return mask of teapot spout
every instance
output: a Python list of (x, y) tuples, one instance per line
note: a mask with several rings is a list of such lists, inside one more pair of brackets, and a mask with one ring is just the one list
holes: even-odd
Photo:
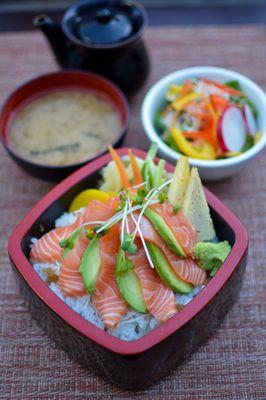
[(33, 25), (38, 28), (43, 32), (47, 39), (53, 51), (55, 57), (59, 64), (64, 67), (66, 56), (67, 39), (64, 34), (59, 24), (53, 19), (45, 14), (37, 15), (33, 20)]

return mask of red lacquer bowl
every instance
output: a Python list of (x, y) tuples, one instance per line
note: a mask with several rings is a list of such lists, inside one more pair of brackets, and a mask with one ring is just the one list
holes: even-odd
[[(27, 301), (32, 315), (55, 342), (83, 365), (92, 368), (112, 383), (122, 388), (131, 389), (141, 389), (146, 388), (165, 375), (192, 352), (202, 341), (212, 334), (237, 297), (241, 284), (247, 258), (248, 240), (246, 229), (231, 211), (209, 191), (205, 190), (219, 240), (228, 240), (232, 247), (230, 254), (220, 269), (203, 290), (181, 311), (142, 338), (132, 342), (121, 341), (93, 325), (73, 311), (52, 292), (36, 273), (28, 260), (29, 248), (31, 237), (39, 237), (54, 227), (54, 220), (67, 209), (74, 196), (83, 189), (94, 187), (99, 178), (99, 171), (111, 160), (110, 155), (105, 155), (83, 167), (59, 184), (40, 201), (15, 228), (9, 240), (9, 255), (17, 279)], [(137, 156), (144, 158), (144, 151), (134, 150)], [(118, 151), (120, 155), (128, 154), (125, 148)], [(173, 171), (173, 166), (167, 164), (168, 171)]]
[(92, 158), (71, 164), (56, 166), (37, 163), (23, 157), (10, 146), (8, 139), (9, 127), (17, 113), (33, 100), (40, 97), (44, 94), (50, 93), (59, 90), (85, 90), (89, 91), (94, 90), (104, 94), (115, 106), (121, 116), (122, 126), (121, 131), (117, 132), (116, 139), (111, 143), (108, 138), (108, 132), (107, 130), (106, 142), (111, 144), (115, 147), (121, 145), (126, 133), (128, 127), (129, 111), (127, 100), (118, 87), (109, 80), (94, 73), (75, 70), (64, 70), (39, 76), (23, 84), (13, 91), (4, 103), (1, 110), (0, 117), (0, 138), (7, 151), (16, 163), (30, 174), (43, 179), (51, 181), (59, 181), (90, 161), (103, 154), (108, 150), (107, 145), (105, 150), (96, 156)]

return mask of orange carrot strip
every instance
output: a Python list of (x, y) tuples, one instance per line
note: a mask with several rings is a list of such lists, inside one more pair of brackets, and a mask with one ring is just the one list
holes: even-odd
[(218, 82), (215, 82), (205, 78), (201, 80), (205, 82), (206, 83), (215, 86), (220, 89), (224, 91), (225, 92), (230, 93), (228, 94), (238, 95), (238, 96), (242, 94), (241, 92), (230, 87), (225, 85)]
[(201, 139), (205, 137), (205, 136), (204, 132), (200, 131), (183, 131), (182, 133), (185, 138), (196, 140), (197, 139)]
[(130, 161), (134, 177), (134, 181), (135, 185), (138, 185), (142, 183), (143, 181), (140, 168), (139, 167), (138, 163), (134, 154), (131, 149), (129, 149), (129, 153)]
[(123, 187), (127, 187), (131, 186), (129, 181), (125, 167), (121, 159), (117, 153), (113, 148), (112, 146), (109, 146), (109, 150), (112, 157), (115, 163), (118, 170), (119, 174), (121, 178), (122, 184)]
[(225, 109), (229, 107), (230, 103), (227, 99), (223, 98), (223, 97), (216, 94), (211, 94), (210, 97), (210, 99), (212, 106), (216, 112), (223, 113)]
[(161, 115), (163, 116), (168, 115), (166, 114), (172, 110), (170, 109), (174, 109), (172, 107), (172, 103), (170, 103), (163, 111), (162, 109)]
[(184, 84), (180, 93), (180, 97), (182, 97), (191, 92), (194, 90), (194, 85), (191, 80), (187, 80)]

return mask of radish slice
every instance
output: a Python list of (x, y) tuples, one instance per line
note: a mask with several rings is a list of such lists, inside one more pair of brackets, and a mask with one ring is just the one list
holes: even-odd
[(217, 137), (220, 145), (223, 151), (240, 152), (245, 144), (246, 140), (246, 126), (244, 118), (242, 112), (238, 108), (233, 106), (226, 109), (222, 116), (220, 118), (218, 122), (217, 133)]
[(248, 104), (244, 104), (243, 109), (243, 113), (246, 124), (249, 132), (252, 137), (255, 137), (256, 132), (257, 134), (258, 128), (257, 123), (253, 113), (249, 105)]

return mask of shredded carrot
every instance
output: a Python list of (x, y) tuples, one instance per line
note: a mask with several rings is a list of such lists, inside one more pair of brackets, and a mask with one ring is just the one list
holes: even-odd
[(242, 94), (241, 92), (230, 87), (225, 85), (218, 82), (215, 82), (205, 78), (206, 79), (202, 79), (202, 81), (210, 85), (215, 86), (220, 89), (227, 93), (234, 95), (238, 95), (238, 96)]
[(131, 149), (129, 149), (129, 153), (130, 161), (134, 177), (134, 181), (135, 185), (138, 185), (142, 183), (143, 181), (140, 168), (139, 167), (138, 163), (134, 154)]
[(191, 132), (182, 132), (183, 136), (188, 139), (196, 140), (200, 139), (205, 141), (209, 143), (213, 148), (216, 152), (217, 146), (217, 142), (216, 138), (213, 133), (214, 129), (215, 121), (215, 117), (214, 119), (215, 114), (213, 109), (209, 101), (206, 97), (203, 97), (198, 100), (196, 104), (193, 100), (189, 104), (192, 108), (186, 108), (186, 111), (197, 120), (197, 123), (199, 127), (197, 131)]
[(216, 94), (211, 94), (210, 97), (210, 99), (212, 106), (216, 112), (221, 113), (223, 113), (225, 109), (229, 107), (230, 105), (230, 101), (221, 96)]
[(200, 131), (183, 131), (182, 133), (185, 138), (195, 140), (204, 138), (204, 132)]
[(184, 84), (180, 93), (180, 97), (182, 97), (188, 94), (194, 90), (194, 85), (192, 81), (191, 80), (187, 80)]
[(129, 181), (125, 167), (121, 159), (117, 153), (112, 146), (109, 146), (109, 150), (112, 157), (115, 163), (117, 168), (122, 182), (122, 186), (125, 187), (129, 187), (131, 186)]
[(167, 115), (168, 111), (169, 112), (173, 109), (172, 104), (171, 102), (163, 111), (162, 109), (161, 115), (163, 116)]
[(217, 114), (214, 109), (211, 103), (206, 99), (205, 102), (205, 106), (209, 113), (209, 118), (205, 120), (205, 140), (207, 140), (211, 145), (214, 149), (216, 153), (217, 150), (217, 137), (216, 133), (217, 125)]

